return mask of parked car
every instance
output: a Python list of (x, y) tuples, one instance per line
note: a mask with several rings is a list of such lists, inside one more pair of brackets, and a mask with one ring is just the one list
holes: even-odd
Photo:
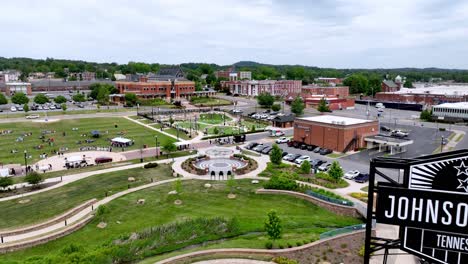
[(62, 108), (60, 104), (55, 104), (56, 109), (61, 109)]
[(302, 155), (298, 154), (290, 153), (283, 157), (283, 160), (290, 161), (292, 162), (293, 161), (301, 156)]
[(37, 108), (39, 110), (43, 110), (43, 107), (40, 105), (38, 105)]
[(39, 115), (33, 114), (34, 115), (30, 115), (26, 116), (26, 119), (35, 119), (39, 118)]
[(317, 167), (323, 164), (324, 163), (325, 163), (327, 162), (319, 159), (315, 159), (310, 162), (312, 167), (316, 168)]
[(408, 137), (409, 135), (409, 133), (407, 132), (405, 132), (401, 130), (394, 130), (389, 134), (393, 137), (402, 138)]
[(17, 110), (18, 109), (14, 106), (11, 106), (10, 111), (12, 112), (16, 112)]
[(320, 153), (318, 152), (322, 149), (320, 147), (316, 147), (313, 151), (315, 153)]
[(43, 110), (49, 110), (49, 107), (46, 105), (44, 105), (43, 108)]
[(381, 131), (390, 132), (391, 130), (392, 129), (386, 126), (382, 125), (380, 127)]
[(15, 107), (18, 109), (16, 110), (20, 111), (24, 111), (24, 110), (23, 106), (19, 105)]
[(271, 152), (272, 148), (271, 146), (268, 146), (264, 148), (261, 152), (263, 154), (269, 154)]
[(283, 150), (282, 151), (282, 155), (283, 159), (287, 154), (288, 156), (288, 152), (287, 152)]
[(55, 105), (51, 105), (49, 106), (50, 110), (55, 110), (56, 109)]
[(301, 144), (301, 143), (295, 141), (292, 146), (292, 147), (297, 148), (299, 148)]
[(262, 144), (259, 144), (252, 149), (253, 150), (257, 152), (259, 152), (263, 150), (266, 146)]
[(369, 174), (365, 173), (360, 173), (359, 175), (354, 178), (354, 181), (358, 183), (364, 183), (368, 181), (369, 179)]
[(37, 106), (36, 105), (32, 105), (30, 109), (33, 111), (37, 111)]
[(320, 150), (319, 153), (321, 155), (327, 155), (333, 152), (331, 149), (324, 148)]
[(344, 174), (344, 178), (346, 179), (350, 179), (351, 180), (358, 176), (361, 173), (357, 170), (353, 170), (349, 171)]
[(374, 106), (377, 108), (385, 108), (384, 104), (382, 103), (378, 103)]
[(286, 134), (282, 131), (276, 130), (272, 130), (274, 131), (271, 131), (270, 136), (274, 136), (272, 137), (278, 136), (276, 137), (280, 136), (284, 136)]
[(85, 105), (81, 103), (82, 104), (78, 104), (79, 109), (80, 108), (84, 108), (85, 106)]
[(278, 144), (287, 143), (290, 141), (288, 138), (284, 137), (279, 137), (281, 138), (276, 139), (276, 141), (274, 141)]
[(312, 151), (318, 146), (312, 145), (308, 145), (307, 148), (308, 151)]
[(289, 147), (293, 147), (294, 143), (294, 141), (290, 141), (288, 142), (287, 143), (288, 148)]
[(96, 157), (95, 160), (95, 164), (99, 164), (111, 162), (114, 160), (110, 157)]
[(310, 161), (310, 156), (304, 155), (301, 156), (293, 161), (295, 162), (295, 163), (300, 165), (301, 164), (305, 161), (308, 160), (306, 161)]
[(235, 114), (239, 114), (243, 112), (243, 110), (239, 109), (234, 109), (230, 111)]
[(324, 163), (318, 167), (319, 172), (320, 171), (324, 171), (322, 172), (327, 171), (328, 171), (329, 167), (330, 169), (331, 163)]
[(257, 146), (259, 144), (255, 142), (252, 142), (248, 144), (245, 148), (250, 150)]

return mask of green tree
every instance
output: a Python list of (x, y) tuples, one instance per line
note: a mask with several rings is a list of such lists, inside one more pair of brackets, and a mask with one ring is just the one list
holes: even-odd
[(261, 93), (261, 94), (257, 96), (257, 101), (260, 106), (269, 108), (273, 105), (275, 98), (271, 94), (265, 93)]
[(2, 93), (0, 93), (0, 105), (3, 105), (8, 103), (8, 101), (4, 94)]
[(33, 172), (28, 173), (25, 178), (26, 182), (27, 182), (32, 185), (36, 187), (37, 185), (43, 181), (43, 177), (38, 173), (33, 171)]
[(202, 91), (203, 90), (202, 85), (198, 80), (196, 83), (195, 81), (195, 91)]
[(136, 105), (138, 101), (138, 96), (137, 98), (136, 94), (132, 93), (125, 93), (125, 101), (127, 105), (128, 106), (132, 106)]
[(37, 104), (44, 104), (49, 102), (49, 98), (45, 95), (43, 94), (37, 94), (34, 98), (34, 102)]
[(329, 106), (327, 104), (325, 99), (323, 98), (321, 98), (317, 107), (317, 110), (322, 113), (325, 112), (330, 112)]
[(266, 221), (264, 226), (265, 230), (270, 238), (270, 239), (275, 240), (281, 238), (282, 231), (282, 227), (280, 218), (278, 216), (276, 211), (272, 210), (270, 211), (269, 211), (267, 216), (268, 218)]
[(173, 141), (167, 141), (163, 146), (163, 150), (167, 152), (168, 156), (172, 154), (171, 153), (177, 150), (177, 147)]
[(79, 93), (78, 93), (74, 95), (73, 95), (72, 99), (74, 100), (72, 101), (79, 102), (85, 102), (86, 100), (85, 96), (83, 94)]
[(0, 177), (0, 186), (3, 190), (7, 188), (9, 186), (13, 184), (13, 181), (12, 177)]
[(273, 144), (272, 149), (269, 155), (270, 156), (270, 160), (273, 164), (280, 165), (282, 162), (282, 151), (277, 144)]
[(60, 95), (54, 98), (54, 102), (58, 104), (62, 104), (67, 102), (67, 100), (64, 96)]
[(279, 104), (273, 104), (271, 107), (272, 110), (277, 112), (278, 111), (282, 110), (281, 109), (281, 105)]
[(303, 161), (300, 167), (300, 171), (304, 174), (309, 174), (311, 170), (311, 165), (309, 161), (305, 160), (306, 161)]
[(413, 88), (413, 85), (411, 81), (410, 80), (406, 80), (403, 85), (403, 87), (408, 88)]
[(226, 185), (230, 193), (231, 194), (232, 194), (236, 184), (236, 182), (234, 178), (234, 175), (229, 175), (227, 180)]
[(26, 113), (30, 111), (29, 105), (28, 104), (24, 104), (23, 107), (24, 112), (26, 112)]
[(364, 75), (360, 74), (353, 74), (345, 79), (342, 83), (346, 86), (349, 86), (350, 94), (355, 94), (362, 93), (369, 94), (369, 82), (367, 78)]
[(103, 87), (100, 87), (98, 90), (97, 98), (96, 99), (99, 103), (99, 104), (103, 105), (107, 105), (109, 102), (109, 98), (110, 92), (107, 88)]
[(214, 127), (213, 132), (215, 135), (219, 134), (219, 130), (218, 127)]
[[(114, 85), (105, 83), (94, 83), (90, 85), (89, 88), (91, 91), (89, 95), (92, 98), (96, 100), (98, 100), (98, 95), (100, 91), (101, 90), (107, 90), (108, 92), (108, 94), (114, 94), (118, 93), (118, 91), (116, 87)], [(106, 93), (103, 91), (101, 91), (102, 95)]]
[(64, 102), (61, 106), (62, 110), (65, 112), (67, 110), (67, 106)]
[(171, 127), (174, 122), (174, 118), (173, 120), (172, 116), (170, 116), (169, 120), (170, 126), (171, 124)]
[(15, 104), (24, 105), (22, 104), (27, 104), (29, 102), (29, 98), (25, 94), (21, 92), (17, 92), (11, 97), (11, 101)]
[(304, 103), (301, 97), (299, 97), (299, 96), (295, 98), (291, 104), (291, 112), (299, 116), (300, 115), (302, 115), (305, 107)]
[(342, 168), (338, 162), (337, 161), (333, 161), (328, 171), (329, 176), (335, 180), (335, 182), (339, 182), (342, 177), (343, 177), (344, 173)]
[(429, 121), (432, 119), (432, 115), (431, 111), (430, 111), (426, 109), (427, 110), (423, 110), (420, 115), (420, 119), (422, 120)]

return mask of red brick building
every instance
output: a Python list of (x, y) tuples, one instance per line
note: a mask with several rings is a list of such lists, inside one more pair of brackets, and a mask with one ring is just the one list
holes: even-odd
[(146, 81), (135, 82), (119, 81), (115, 83), (118, 90), (120, 94), (131, 93), (135, 94), (141, 98), (160, 98), (170, 100), (170, 99), (189, 98), (195, 94), (195, 83), (192, 81), (163, 81), (145, 82)]
[(305, 98), (304, 99), (306, 108), (317, 108), (321, 99), (324, 98), (330, 110), (336, 110), (351, 109), (355, 107), (355, 99), (353, 98), (344, 98), (328, 97), (324, 97), (320, 95), (315, 95), (317, 96), (313, 96)]
[(332, 149), (333, 151), (344, 152), (365, 147), (366, 141), (365, 143), (364, 138), (377, 135), (379, 132), (379, 125), (377, 120), (366, 120), (344, 117), (328, 115), (322, 115), (318, 116), (301, 118), (296, 118), (294, 125), (294, 135), (293, 140), (299, 142), (310, 145), (316, 145), (320, 147)]
[(333, 84), (341, 84), (343, 81), (344, 80), (340, 78), (326, 77), (320, 77), (313, 79), (318, 82)]
[(31, 83), (17, 82), (10, 82), (8, 83), (4, 83), (0, 84), (0, 91), (4, 93), (6, 94), (4, 95), (10, 96), (14, 95), (16, 93), (21, 92), (27, 95), (32, 95)]
[(345, 98), (349, 96), (349, 87), (347, 86), (324, 87), (314, 85), (309, 85), (307, 86), (303, 86), (302, 89), (301, 93), (302, 97), (307, 97), (311, 95), (322, 95), (335, 97), (340, 98)]

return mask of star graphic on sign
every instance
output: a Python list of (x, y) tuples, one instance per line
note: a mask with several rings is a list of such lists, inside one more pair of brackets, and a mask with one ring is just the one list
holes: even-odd
[(461, 175), (462, 174), (466, 174), (464, 175), (468, 176), (468, 167), (466, 167), (463, 161), (462, 161), (460, 165), (461, 166), (454, 166), (454, 168), (456, 168), (458, 172), (457, 171), (457, 176)]
[(467, 191), (468, 193), (468, 178), (464, 180), (462, 180), (458, 179), (458, 180), (460, 183), (460, 185), (456, 188), (459, 189), (464, 189), (466, 193)]

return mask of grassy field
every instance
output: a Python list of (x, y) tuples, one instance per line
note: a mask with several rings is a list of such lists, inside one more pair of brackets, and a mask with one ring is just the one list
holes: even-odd
[[(141, 148), (143, 144), (152, 145), (156, 134), (160, 143), (163, 144), (168, 141), (176, 141), (176, 140), (158, 132), (136, 124), (124, 118), (118, 117), (110, 118), (86, 118), (70, 120), (63, 120), (56, 122), (47, 123), (31, 122), (24, 122), (0, 124), (0, 131), (12, 130), (12, 134), (0, 134), (0, 148), (2, 151), (0, 154), (0, 162), (4, 164), (13, 163), (24, 164), (24, 150), (28, 151), (28, 164), (31, 164), (39, 160), (39, 155), (45, 153), (52, 155), (53, 151), (65, 147), (72, 151), (78, 151), (81, 146), (95, 146), (106, 147), (110, 146), (108, 139), (120, 136), (134, 140), (135, 144), (125, 150)], [(92, 138), (90, 132), (97, 129), (101, 134), (100, 138)], [(42, 142), (40, 138), (43, 132), (47, 132), (44, 135), (46, 142)], [(48, 145), (47, 140), (53, 138), (53, 145)], [(23, 142), (15, 142), (19, 137), (23, 137)], [(88, 139), (95, 141), (91, 143), (83, 142)], [(27, 133), (32, 133), (32, 136), (22, 136)], [(114, 147), (114, 151), (120, 151), (122, 150)], [(11, 153), (12, 150), (17, 150), (17, 153)], [(79, 128), (73, 132), (72, 128)], [(37, 150), (38, 145), (43, 147)], [(78, 140), (83, 143), (77, 144)]]
[(225, 117), (225, 122), (233, 121), (231, 120), (233, 119), (229, 117), (222, 114), (217, 114), (217, 113), (215, 114), (201, 114), (200, 117), (199, 121), (210, 124), (223, 124), (224, 122), (223, 118), (224, 119)]
[[(112, 109), (106, 109), (84, 110), (80, 110), (54, 111), (49, 111), (47, 112), (47, 116), (69, 115), (85, 114), (102, 113), (128, 112), (135, 111), (136, 111), (136, 108), (114, 108)], [(17, 118), (24, 117), (29, 115), (36, 114), (40, 116), (41, 117), (45, 117), (45, 113), (43, 112), (39, 112), (31, 111), (27, 113), (25, 112), (2, 114), (0, 115), (0, 119), (13, 118)]]
[(190, 101), (191, 101), (191, 103), (195, 105), (206, 106), (212, 106), (231, 105), (232, 103), (232, 102), (228, 100), (212, 97), (192, 97)]
[[(163, 131), (172, 135), (177, 136), (177, 129), (173, 128), (167, 128), (163, 130)], [(191, 139), (190, 138), (190, 137), (182, 131), (179, 131), (178, 136), (179, 134), (179, 138), (187, 140)]]
[[(267, 212), (272, 209), (276, 210), (282, 221), (283, 231), (283, 238), (275, 242), (285, 244), (316, 240), (319, 234), (325, 231), (336, 228), (360, 223), (360, 220), (348, 217), (339, 216), (306, 201), (289, 196), (279, 195), (255, 194), (254, 190), (260, 186), (251, 184), (249, 180), (236, 181), (236, 199), (227, 199), (228, 192), (224, 182), (210, 182), (214, 185), (210, 190), (203, 187), (206, 181), (183, 181), (182, 191), (179, 198), (183, 202), (182, 206), (173, 204), (175, 198), (168, 195), (168, 191), (172, 190), (172, 185), (168, 184), (147, 189), (127, 195), (111, 202), (107, 207), (108, 211), (103, 217), (108, 224), (105, 229), (100, 229), (95, 226), (102, 220), (96, 218), (89, 224), (82, 229), (68, 236), (37, 247), (0, 256), (0, 263), (23, 263), (26, 259), (33, 257), (39, 260), (48, 256), (54, 256), (62, 253), (65, 246), (72, 244), (78, 247), (83, 247), (84, 252), (94, 250), (125, 235), (148, 228), (178, 221), (200, 217), (236, 217), (238, 221), (239, 235), (217, 243), (213, 247), (239, 247), (264, 248), (267, 239), (263, 228)], [(138, 199), (146, 199), (146, 203), (140, 207), (135, 204)], [(197, 245), (190, 250), (200, 249), (201, 245)]]
[[(0, 206), (2, 209), (2, 215), (0, 218), (0, 229), (10, 228), (28, 225), (35, 223), (40, 222), (62, 213), (90, 199), (95, 198), (101, 199), (105, 197), (105, 193), (111, 194), (125, 190), (128, 186), (133, 187), (149, 183), (152, 177), (155, 180), (161, 180), (170, 178), (171, 171), (169, 165), (162, 165), (152, 169), (145, 169), (141, 168), (119, 171), (92, 176), (49, 191), (29, 196), (28, 197), (31, 201), (25, 204), (17, 203), (23, 198), (0, 202)], [(137, 180), (132, 183), (128, 183), (128, 177), (133, 177)]]

